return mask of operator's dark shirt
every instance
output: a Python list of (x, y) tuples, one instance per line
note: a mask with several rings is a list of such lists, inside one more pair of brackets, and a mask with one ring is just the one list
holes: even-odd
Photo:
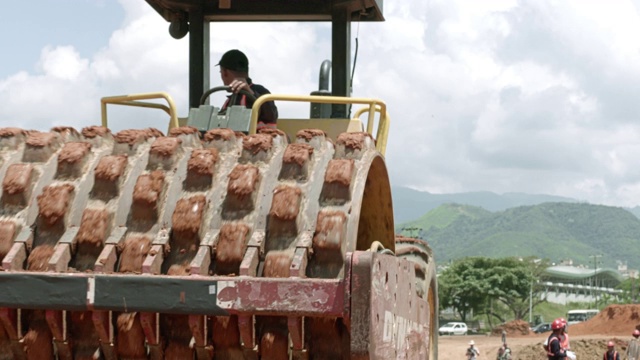
[(620, 360), (620, 357), (618, 352), (616, 351), (611, 352), (607, 351), (604, 355), (604, 360)]
[[(261, 105), (258, 117), (258, 121), (263, 123), (274, 124), (277, 122), (278, 116), (278, 111), (274, 101), (268, 101)], [(262, 95), (266, 94), (270, 94), (270, 91), (263, 86), (258, 84), (254, 84), (250, 78), (246, 78), (247, 82), (257, 98)], [(246, 95), (238, 94), (234, 105), (242, 105), (243, 101), (245, 106), (248, 108), (252, 107), (254, 102), (246, 97)], [(233, 95), (229, 95), (221, 110), (224, 111), (228, 106), (230, 100)]]
[[(566, 359), (566, 354), (565, 350), (561, 347), (561, 336), (554, 334), (549, 336), (548, 340), (549, 352), (554, 355), (548, 355), (548, 360), (561, 360)], [(552, 341), (553, 337), (557, 339), (557, 341)]]

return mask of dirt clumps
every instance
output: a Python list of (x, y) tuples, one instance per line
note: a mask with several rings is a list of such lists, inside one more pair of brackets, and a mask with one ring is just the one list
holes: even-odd
[(109, 155), (100, 159), (98, 164), (95, 169), (95, 178), (103, 181), (112, 182), (118, 179), (124, 172), (127, 165), (127, 155)]
[(346, 235), (346, 220), (347, 218), (345, 213), (340, 211), (322, 211), (318, 213), (315, 233), (313, 237), (313, 244), (314, 248), (337, 250), (341, 249), (341, 245), (342, 239), (344, 239)]
[(79, 243), (93, 246), (98, 248), (102, 247), (104, 242), (106, 239), (109, 227), (109, 212), (104, 209), (93, 209), (89, 208), (84, 210), (76, 239)]
[(337, 144), (343, 145), (347, 148), (357, 150), (362, 150), (365, 146), (367, 137), (368, 138), (372, 139), (371, 135), (365, 132), (358, 132), (356, 133), (342, 133), (338, 136), (337, 140)]
[(267, 152), (272, 148), (273, 140), (272, 136), (265, 134), (256, 134), (245, 137), (243, 140), (243, 149), (249, 152), (254, 156), (260, 152)]
[(281, 278), (289, 277), (289, 271), (293, 258), (293, 253), (289, 252), (275, 251), (271, 251), (266, 254), (265, 261), (263, 277)]
[(48, 263), (55, 250), (54, 246), (46, 244), (44, 244), (34, 248), (30, 253), (27, 262), (27, 269), (31, 271), (46, 271), (48, 267)]
[(217, 244), (216, 259), (217, 257), (216, 273), (220, 275), (228, 275), (233, 273), (237, 273), (247, 247), (247, 238), (250, 231), (250, 227), (243, 223), (226, 223), (220, 228), (219, 239)]
[(281, 136), (286, 138), (286, 134), (281, 130), (274, 128), (263, 128), (258, 130), (258, 133), (261, 134), (271, 135), (273, 137)]
[(501, 336), (503, 330), (506, 330), (507, 336), (512, 335), (528, 335), (530, 332), (529, 327), (529, 323), (523, 320), (512, 320), (514, 321), (507, 322), (496, 327), (492, 330), (491, 334), (494, 336)]
[(199, 195), (188, 198), (183, 198), (178, 201), (172, 216), (173, 231), (175, 235), (190, 236), (192, 237), (197, 234), (201, 226), (203, 213), (206, 206), (206, 199), (204, 195)]
[(263, 359), (286, 359), (288, 356), (288, 337), (284, 334), (279, 331), (268, 331), (263, 334), (260, 343), (260, 354)]
[(124, 245), (122, 245), (122, 250), (120, 258), (120, 263), (119, 272), (124, 273), (128, 272), (131, 273), (141, 273), (143, 261), (151, 249), (151, 241), (147, 236), (131, 235), (125, 239)]
[(139, 176), (136, 182), (133, 193), (133, 201), (141, 205), (150, 207), (152, 209), (156, 210), (158, 200), (161, 194), (164, 183), (164, 173), (158, 169), (148, 174), (144, 174)]
[(99, 126), (91, 126), (83, 128), (81, 132), (83, 137), (91, 139), (98, 137), (102, 137), (111, 132), (107, 127)]
[(13, 240), (15, 236), (17, 228), (15, 223), (11, 221), (6, 221), (2, 220), (4, 221), (0, 221), (0, 260), (3, 259), (10, 250), (13, 244)]
[(182, 135), (189, 135), (197, 133), (199, 134), (199, 130), (195, 127), (189, 126), (180, 126), (182, 127), (177, 127), (170, 130), (168, 135), (172, 137), (176, 137)]
[(192, 172), (198, 175), (205, 176), (212, 176), (214, 172), (215, 165), (218, 160), (219, 156), (217, 149), (213, 148), (207, 149), (195, 149), (192, 153), (188, 162), (188, 172)]
[(31, 360), (54, 359), (54, 352), (52, 342), (52, 335), (44, 317), (44, 311), (34, 311), (34, 315), (39, 314), (36, 316), (32, 316), (29, 324), (30, 326), (29, 330), (23, 340), (27, 360)]
[(179, 139), (174, 137), (160, 137), (155, 140), (151, 146), (150, 150), (150, 154), (162, 157), (169, 157), (176, 153), (178, 148), (183, 141)]
[(89, 152), (91, 148), (91, 144), (86, 142), (70, 142), (65, 144), (60, 152), (58, 159), (58, 163), (74, 164), (78, 162), (84, 158)]
[(217, 129), (212, 129), (206, 132), (204, 136), (204, 139), (206, 142), (224, 140), (222, 141), (227, 141), (235, 137), (235, 134), (233, 130), (226, 128), (219, 128)]
[(630, 336), (634, 329), (640, 329), (640, 305), (634, 304), (626, 305), (610, 305), (603, 309), (595, 316), (587, 321), (571, 325), (567, 328), (570, 336), (575, 335), (604, 334), (616, 335), (623, 334), (627, 334)]
[(246, 196), (252, 194), (257, 186), (260, 176), (258, 168), (252, 165), (237, 164), (229, 175), (228, 192), (237, 196)]
[(160, 137), (164, 136), (162, 132), (154, 128), (149, 128), (145, 129), (129, 129), (123, 130), (115, 134), (115, 142), (119, 143), (132, 145), (138, 142), (142, 142), (152, 137)]
[(146, 358), (145, 337), (141, 322), (138, 313), (121, 313), (117, 318), (117, 353), (120, 358), (137, 359), (141, 359)]
[(39, 208), (39, 214), (48, 225), (52, 225), (65, 217), (74, 189), (73, 185), (68, 184), (55, 186), (49, 185), (44, 188), (42, 194), (38, 195), (37, 200)]
[(280, 186), (274, 190), (273, 199), (269, 215), (285, 221), (295, 220), (298, 215), (300, 207), (301, 192), (300, 188), (288, 186)]
[(9, 195), (13, 195), (25, 192), (30, 185), (31, 180), (32, 176), (32, 172), (33, 168), (31, 164), (18, 163), (14, 163), (9, 166), (6, 172), (5, 176), (3, 180), (3, 191)]
[(325, 183), (336, 183), (345, 186), (350, 186), (353, 175), (355, 165), (354, 164), (354, 160), (350, 159), (334, 159), (329, 162), (325, 176)]
[(301, 129), (303, 130), (299, 130), (296, 134), (296, 138), (305, 139), (303, 140), (309, 141), (314, 137), (323, 136), (321, 137), (326, 137), (326, 133), (322, 130), (318, 129)]
[(296, 143), (288, 145), (285, 151), (283, 158), (283, 162), (286, 164), (296, 164), (302, 166), (308, 162), (314, 150), (312, 146), (304, 143)]
[(26, 144), (31, 147), (40, 148), (51, 145), (55, 139), (56, 139), (60, 136), (56, 133), (44, 132), (31, 132), (28, 136)]
[(20, 135), (24, 135), (26, 133), (23, 129), (11, 127), (7, 127), (3, 128), (0, 128), (0, 138), (4, 138), (13, 137)]

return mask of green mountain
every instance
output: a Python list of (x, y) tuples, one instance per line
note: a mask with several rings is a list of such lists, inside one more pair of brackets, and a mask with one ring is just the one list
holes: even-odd
[[(493, 257), (516, 256), (536, 256), (549, 259), (554, 262), (570, 258), (577, 264), (593, 265), (590, 255), (603, 255), (600, 266), (616, 267), (618, 261), (627, 262), (630, 268), (640, 268), (640, 220), (625, 209), (607, 206), (573, 203), (545, 203), (538, 205), (517, 207), (493, 213), (475, 207), (450, 204), (443, 205), (429, 212), (417, 220), (397, 225), (398, 230), (404, 228), (403, 233), (410, 236), (418, 236), (426, 240), (434, 250), (439, 264), (450, 260), (474, 255)], [(421, 229), (409, 231), (410, 227)]]
[(536, 194), (514, 193), (497, 194), (488, 191), (447, 194), (433, 194), (402, 187), (392, 186), (393, 205), (395, 220), (397, 224), (417, 219), (424, 214), (446, 203), (453, 203), (469, 205), (480, 207), (490, 211), (502, 211), (514, 207), (528, 205), (535, 205), (547, 202), (567, 202), (574, 203), (579, 201), (570, 198), (548, 195)]

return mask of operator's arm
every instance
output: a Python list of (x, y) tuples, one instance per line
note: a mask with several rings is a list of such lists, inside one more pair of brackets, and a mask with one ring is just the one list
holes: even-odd
[[(269, 101), (262, 104), (260, 108), (259, 113), (258, 120), (265, 123), (276, 123), (278, 118), (278, 111), (274, 101)], [(270, 94), (269, 90), (260, 85), (252, 84), (252, 90), (256, 97), (257, 98), (262, 95), (266, 94)], [(252, 106), (254, 102), (247, 100), (248, 105)]]

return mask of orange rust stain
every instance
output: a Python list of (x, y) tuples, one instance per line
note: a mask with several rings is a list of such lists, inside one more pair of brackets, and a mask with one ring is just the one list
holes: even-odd
[(314, 248), (334, 250), (338, 250), (341, 249), (341, 244), (346, 235), (346, 220), (347, 218), (345, 213), (340, 211), (322, 211), (318, 213), (316, 229), (313, 239), (313, 244)]
[(65, 144), (60, 152), (58, 159), (58, 164), (63, 163), (74, 164), (78, 162), (84, 158), (89, 152), (91, 148), (91, 144), (86, 142), (70, 142)]
[(134, 188), (133, 197), (133, 201), (150, 207), (153, 209), (157, 209), (157, 202), (161, 194), (164, 183), (164, 172), (157, 170), (147, 174), (140, 175), (137, 180)]
[(82, 129), (81, 134), (86, 138), (94, 138), (99, 136), (101, 137), (106, 135), (106, 134), (112, 132), (108, 128), (101, 126), (90, 126)]
[(256, 189), (260, 176), (258, 168), (252, 165), (238, 164), (233, 169), (229, 176), (228, 192), (238, 196), (246, 196), (252, 194), (255, 189)]
[(142, 270), (142, 264), (151, 247), (151, 241), (147, 236), (129, 235), (125, 240), (120, 259), (121, 262), (119, 272), (127, 272), (140, 273)]
[(95, 175), (96, 179), (98, 179), (111, 182), (117, 180), (124, 172), (127, 165), (127, 155), (109, 155), (101, 158), (98, 164), (95, 169)]
[(188, 198), (183, 198), (178, 201), (172, 216), (173, 231), (193, 235), (197, 234), (201, 226), (203, 213), (206, 205), (206, 199), (204, 195), (198, 195)]
[(219, 156), (217, 149), (213, 148), (207, 149), (197, 149), (193, 151), (188, 162), (188, 172), (192, 172), (198, 175), (205, 176), (212, 176), (214, 172), (214, 167), (218, 160)]
[(273, 139), (270, 135), (266, 134), (255, 134), (245, 137), (243, 140), (243, 148), (248, 151), (252, 153), (253, 155), (257, 154), (262, 151), (265, 152), (272, 148)]
[(60, 219), (64, 217), (68, 209), (72, 194), (74, 190), (74, 186), (68, 184), (56, 185), (58, 186), (49, 185), (44, 188), (42, 194), (38, 195), (37, 200), (39, 208), (39, 213), (43, 220), (50, 225), (54, 224)]
[(293, 220), (298, 216), (300, 205), (301, 191), (298, 187), (284, 186), (280, 186), (275, 189), (272, 204), (269, 214), (279, 219), (287, 221), (289, 220)]
[(220, 128), (218, 129), (212, 129), (206, 132), (204, 136), (204, 140), (208, 142), (210, 141), (219, 140), (227, 141), (236, 136), (233, 130), (226, 128)]
[(304, 143), (296, 143), (288, 145), (285, 151), (283, 158), (283, 162), (287, 164), (297, 164), (301, 166), (308, 162), (314, 150), (312, 146)]
[(355, 165), (353, 159), (334, 159), (329, 162), (325, 175), (325, 182), (330, 183), (338, 183), (345, 186), (349, 186), (351, 182), (353, 175)]
[(35, 247), (32, 251), (31, 251), (27, 260), (27, 269), (33, 271), (47, 271), (48, 263), (55, 250), (54, 246), (46, 244)]
[(160, 137), (155, 140), (151, 146), (150, 150), (150, 154), (151, 154), (163, 157), (168, 157), (172, 156), (176, 152), (182, 141), (183, 140), (173, 137)]
[(8, 194), (12, 195), (20, 193), (25, 192), (30, 185), (33, 167), (29, 164), (16, 163), (9, 166), (3, 180), (3, 191)]
[(314, 137), (321, 136), (326, 137), (326, 133), (322, 130), (318, 129), (301, 129), (303, 130), (299, 130), (296, 134), (296, 138), (299, 138), (307, 140), (305, 141), (309, 141)]
[(79, 230), (76, 239), (79, 243), (90, 244), (96, 247), (101, 247), (106, 239), (109, 225), (109, 212), (104, 209), (85, 209), (83, 213)]

